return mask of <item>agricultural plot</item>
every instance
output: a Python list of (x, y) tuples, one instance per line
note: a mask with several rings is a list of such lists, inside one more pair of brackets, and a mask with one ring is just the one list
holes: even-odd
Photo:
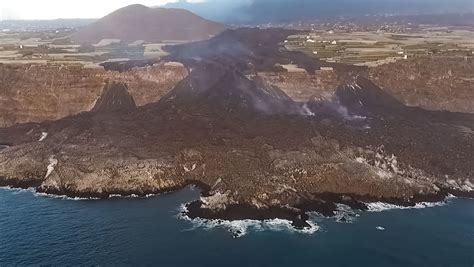
[(168, 54), (162, 48), (166, 45), (171, 45), (183, 42), (173, 41), (164, 41), (160, 43), (147, 43), (142, 40), (138, 40), (129, 43), (116, 39), (104, 39), (94, 45), (85, 45), (74, 43), (67, 37), (60, 34), (56, 37), (50, 34), (38, 37), (38, 32), (33, 32), (29, 33), (25, 32), (17, 33), (13, 32), (3, 33), (0, 33), (0, 63), (5, 64), (24, 64), (39, 63), (37, 64), (52, 63), (78, 64), (90, 66), (96, 66), (101, 63), (119, 60), (134, 60), (155, 58), (164, 56)]
[(334, 62), (364, 66), (375, 66), (420, 55), (437, 55), (463, 57), (470, 57), (474, 56), (474, 32), (465, 30), (454, 30), (434, 28), (426, 28), (421, 33), (399, 34), (395, 34), (383, 32), (343, 32), (325, 31), (309, 32), (303, 35), (297, 35), (289, 36), (287, 40), (283, 44), (287, 49), (295, 51), (301, 51), (307, 54), (330, 62)]

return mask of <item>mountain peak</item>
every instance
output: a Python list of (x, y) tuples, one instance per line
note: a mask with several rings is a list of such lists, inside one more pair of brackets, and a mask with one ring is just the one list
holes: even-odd
[(187, 78), (178, 84), (172, 92), (160, 101), (164, 104), (186, 109), (201, 109), (221, 114), (224, 113), (238, 113), (289, 114), (296, 114), (300, 112), (296, 103), (282, 91), (275, 87), (268, 88), (260, 85), (254, 81), (248, 79), (245, 75), (234, 69), (227, 68), (217, 63), (208, 63), (193, 70)]
[(99, 42), (104, 39), (117, 39), (127, 42), (132, 42), (138, 40), (144, 40), (150, 42), (160, 42), (168, 40), (191, 41), (204, 40), (220, 33), (225, 29), (224, 25), (204, 19), (186, 10), (161, 8), (152, 8), (138, 4), (134, 4), (117, 10), (111, 13), (99, 20), (79, 30), (70, 37), (78, 43), (94, 44)]
[(141, 4), (133, 4), (126, 6), (118, 10), (144, 10), (151, 9), (151, 8)]

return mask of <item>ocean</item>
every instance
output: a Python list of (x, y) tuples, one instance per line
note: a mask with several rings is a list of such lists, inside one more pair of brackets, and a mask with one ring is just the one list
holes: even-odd
[(312, 229), (305, 231), (294, 231), (285, 221), (275, 220), (264, 223), (245, 221), (219, 224), (215, 222), (191, 221), (179, 215), (184, 204), (199, 197), (199, 189), (187, 188), (179, 192), (146, 198), (114, 198), (107, 200), (73, 200), (39, 195), (31, 191), (2, 188), (0, 192), (0, 266), (12, 265), (131, 265), (180, 266), (465, 266), (474, 267), (474, 200), (453, 198), (444, 203), (423, 208), (401, 209), (380, 204), (372, 206), (372, 212), (351, 213), (342, 206), (340, 216), (348, 217), (348, 222), (340, 222), (336, 219), (312, 215)]

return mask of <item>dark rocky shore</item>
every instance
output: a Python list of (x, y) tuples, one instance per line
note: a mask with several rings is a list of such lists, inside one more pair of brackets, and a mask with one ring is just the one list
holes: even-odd
[[(290, 221), (295, 229), (302, 229), (311, 227), (307, 221), (309, 218), (308, 212), (316, 212), (325, 217), (335, 217), (338, 210), (337, 204), (343, 204), (349, 206), (352, 210), (367, 211), (369, 207), (364, 203), (377, 202), (381, 202), (395, 205), (403, 207), (414, 207), (417, 203), (424, 202), (440, 202), (445, 200), (448, 195), (444, 190), (432, 195), (415, 195), (413, 201), (408, 201), (395, 198), (377, 198), (369, 196), (350, 196), (343, 194), (326, 193), (318, 194), (314, 200), (308, 200), (292, 208), (279, 206), (260, 209), (248, 204), (234, 204), (227, 206), (225, 210), (217, 211), (207, 208), (203, 208), (203, 202), (198, 200), (190, 203), (186, 205), (185, 215), (192, 219), (198, 218), (209, 219), (217, 219), (233, 221), (234, 220), (243, 220), (247, 219), (254, 220), (284, 219)], [(474, 192), (469, 193), (462, 193), (454, 196), (474, 198)], [(345, 216), (341, 220), (346, 221)]]

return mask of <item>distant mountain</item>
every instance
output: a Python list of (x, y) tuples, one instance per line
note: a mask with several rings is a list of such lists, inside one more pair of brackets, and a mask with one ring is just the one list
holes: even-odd
[(153, 42), (158, 42), (168, 40), (189, 41), (202, 40), (207, 39), (219, 33), (225, 29), (224, 25), (204, 19), (186, 10), (181, 9), (163, 8), (151, 8), (141, 5), (131, 5), (115, 11), (92, 24), (81, 29), (71, 36), (73, 40), (79, 43), (96, 43), (103, 39), (119, 39), (123, 41), (128, 41), (143, 40)]
[(214, 0), (191, 2), (184, 0), (167, 4), (166, 7), (177, 7), (186, 9), (206, 18), (227, 23), (253, 23), (276, 22), (283, 22), (301, 19), (309, 19), (340, 16), (360, 16), (368, 14), (373, 15), (393, 14), (400, 15), (438, 14), (457, 13), (474, 13), (474, 1), (470, 0), (452, 0), (448, 1), (444, 0), (244, 0), (240, 1), (230, 0)]
[(0, 30), (21, 31), (49, 30), (64, 29), (70, 29), (74, 28), (83, 27), (92, 23), (96, 21), (96, 19), (56, 19), (54, 20), (8, 20), (0, 21)]
[(185, 0), (181, 0), (176, 2), (166, 4), (164, 7), (169, 8), (175, 8), (186, 9), (207, 19), (227, 23), (252, 21), (254, 20), (253, 16), (249, 10), (244, 10), (245, 7), (250, 6), (253, 2), (253, 0), (214, 0), (191, 2)]

